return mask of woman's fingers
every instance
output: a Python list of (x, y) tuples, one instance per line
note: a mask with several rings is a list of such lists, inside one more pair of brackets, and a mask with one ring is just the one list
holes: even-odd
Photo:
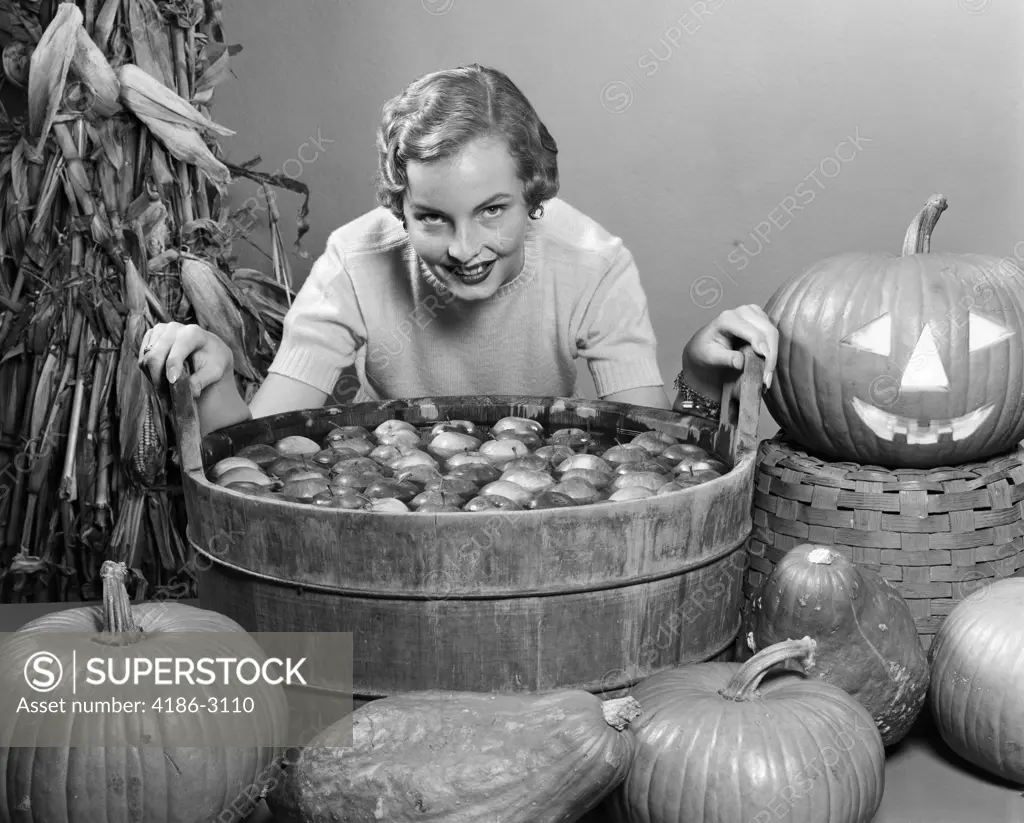
[[(765, 369), (764, 380), (766, 387), (770, 387), (777, 360), (778, 332), (774, 325), (759, 306), (751, 304), (722, 312), (713, 325), (716, 338), (715, 342), (729, 350), (733, 349), (732, 341), (737, 338), (746, 341), (765, 359)], [(734, 352), (734, 358), (731, 364), (736, 368), (742, 368), (742, 356)]]

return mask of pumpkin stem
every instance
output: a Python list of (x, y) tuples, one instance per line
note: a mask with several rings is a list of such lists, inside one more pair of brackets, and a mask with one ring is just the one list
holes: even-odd
[(833, 562), (834, 558), (832, 551), (825, 547), (817, 547), (807, 554), (807, 561), (813, 564), (822, 564), (829, 565)]
[(632, 720), (641, 714), (641, 707), (634, 697), (627, 697), (612, 699), (602, 702), (602, 710), (605, 722), (617, 730), (622, 731), (628, 724)]
[(772, 645), (751, 657), (740, 669), (719, 693), (725, 699), (737, 701), (747, 701), (755, 698), (761, 681), (775, 665), (792, 660), (799, 659), (805, 671), (814, 665), (814, 653), (817, 642), (810, 637), (806, 636), (798, 640), (789, 639)]
[(930, 243), (932, 231), (937, 223), (942, 212), (948, 207), (945, 197), (940, 194), (933, 194), (927, 201), (923, 209), (915, 218), (909, 227), (905, 236), (902, 255), (906, 256), (917, 253), (930, 253)]
[(141, 640), (144, 636), (135, 622), (125, 584), (127, 568), (123, 562), (108, 561), (102, 564), (100, 572), (102, 581), (103, 613), (104, 611), (102, 632), (105, 637), (103, 641), (116, 646)]

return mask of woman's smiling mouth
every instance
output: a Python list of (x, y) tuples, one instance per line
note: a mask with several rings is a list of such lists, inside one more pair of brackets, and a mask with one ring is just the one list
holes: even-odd
[(470, 266), (443, 266), (444, 270), (450, 275), (465, 285), (475, 285), (481, 283), (488, 277), (492, 270), (497, 259), (481, 264)]

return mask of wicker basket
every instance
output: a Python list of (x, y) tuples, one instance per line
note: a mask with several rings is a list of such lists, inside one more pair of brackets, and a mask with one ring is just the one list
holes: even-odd
[(973, 591), (996, 579), (1012, 576), (1024, 566), (1024, 452), (1015, 451), (984, 462), (934, 469), (888, 469), (851, 463), (829, 463), (808, 455), (783, 435), (760, 443), (755, 480), (753, 530), (748, 541), (749, 565), (743, 585), (746, 610), (761, 584), (787, 550), (809, 541), (835, 547), (856, 562), (872, 568), (896, 585), (909, 604), (925, 649), (952, 608)]

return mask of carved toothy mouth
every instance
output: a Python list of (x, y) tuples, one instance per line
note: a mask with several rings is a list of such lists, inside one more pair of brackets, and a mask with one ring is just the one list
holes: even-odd
[(952, 441), (959, 441), (967, 438), (974, 434), (994, 409), (994, 404), (989, 404), (959, 417), (942, 420), (933, 420), (923, 424), (919, 421), (888, 413), (857, 398), (853, 398), (853, 407), (860, 420), (879, 438), (891, 442), (898, 435), (903, 435), (909, 445), (929, 445), (937, 443), (942, 435), (951, 436)]

